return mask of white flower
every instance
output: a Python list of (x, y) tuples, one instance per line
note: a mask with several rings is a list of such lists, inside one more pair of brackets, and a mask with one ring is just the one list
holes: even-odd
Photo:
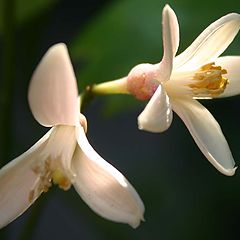
[(156, 65), (148, 64), (141, 64), (134, 67), (126, 78), (128, 91), (133, 94), (139, 99), (144, 100), (151, 98), (143, 112), (139, 115), (138, 120), (139, 128), (145, 130), (153, 132), (161, 132), (166, 130), (170, 125), (172, 121), (172, 110), (177, 113), (186, 125), (197, 145), (209, 161), (221, 172), (226, 175), (232, 175), (235, 173), (234, 162), (231, 152), (219, 125), (207, 109), (195, 99), (200, 99), (232, 96), (240, 93), (240, 56), (233, 56), (219, 57), (232, 41), (238, 32), (240, 27), (240, 15), (235, 13), (228, 14), (219, 19), (206, 28), (194, 42), (181, 54), (175, 57), (179, 43), (179, 28), (177, 18), (173, 10), (167, 4), (163, 10), (162, 22), (163, 24), (163, 40), (164, 52), (162, 61)]
[(30, 107), (34, 116), (39, 123), (44, 126), (52, 127), (38, 142), (27, 151), (9, 163), (0, 170), (0, 228), (8, 224), (21, 214), (39, 197), (42, 192), (46, 192), (53, 183), (58, 184), (61, 189), (68, 190), (72, 184), (81, 197), (90, 207), (94, 211), (103, 217), (113, 221), (127, 223), (133, 227), (137, 227), (143, 218), (144, 206), (140, 198), (135, 190), (122, 174), (98, 155), (88, 142), (85, 133), (87, 125), (86, 119), (79, 111), (78, 94), (76, 81), (74, 73), (65, 44), (58, 44), (50, 48), (45, 55), (34, 73), (30, 84), (29, 93), (29, 101)]

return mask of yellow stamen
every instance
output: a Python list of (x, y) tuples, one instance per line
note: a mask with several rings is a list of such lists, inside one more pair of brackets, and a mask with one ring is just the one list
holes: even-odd
[(57, 170), (53, 171), (52, 175), (52, 179), (54, 184), (58, 184), (60, 188), (64, 190), (68, 190), (71, 186), (71, 183), (69, 179), (64, 175), (60, 169), (55, 169)]
[(215, 65), (214, 61), (201, 67), (199, 71), (195, 73), (192, 83), (188, 85), (192, 88), (192, 90), (194, 95), (198, 96), (209, 97), (217, 96), (223, 93), (226, 87), (229, 82), (228, 79), (222, 76), (223, 75), (227, 73), (227, 70), (222, 68), (221, 66), (215, 66)]
[(57, 184), (60, 188), (64, 190), (68, 190), (71, 186), (71, 182), (63, 173), (59, 168), (52, 170), (51, 162), (48, 158), (44, 163), (44, 164), (37, 165), (32, 168), (33, 172), (37, 175), (39, 176), (39, 180), (32, 190), (29, 193), (28, 199), (31, 204), (37, 196), (38, 197), (42, 192), (47, 192), (52, 185), (52, 183)]

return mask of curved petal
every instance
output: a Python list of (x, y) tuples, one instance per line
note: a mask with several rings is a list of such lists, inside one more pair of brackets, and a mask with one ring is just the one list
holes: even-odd
[(65, 44), (56, 44), (48, 50), (42, 59), (34, 73), (31, 80), (29, 90), (29, 94), (28, 96), (30, 107), (35, 118), (42, 126), (51, 126), (59, 124), (70, 125), (76, 125), (78, 117), (77, 100), (78, 94), (75, 76), (71, 62)]
[(214, 22), (205, 29), (187, 49), (182, 53), (174, 59), (174, 69), (184, 70), (191, 69), (196, 69), (209, 62), (214, 62), (217, 57), (221, 55), (233, 40), (237, 34), (239, 30), (240, 26), (240, 15), (235, 13), (230, 14), (226, 15)]
[(160, 64), (159, 65), (158, 75), (158, 79), (161, 83), (162, 82), (169, 80), (172, 71), (173, 59), (174, 58), (178, 48), (179, 44), (179, 27), (177, 18), (174, 12), (169, 5), (166, 5), (163, 10), (162, 17), (162, 25), (163, 43), (164, 53), (163, 58)]
[(235, 165), (232, 155), (227, 142), (224, 136), (218, 123), (207, 109), (195, 100), (187, 98), (189, 99), (180, 99), (171, 101), (173, 109), (179, 116), (183, 121), (190, 132), (193, 138), (200, 149), (213, 166), (214, 166), (222, 173), (229, 176), (234, 175), (235, 171), (234, 165)]
[(3, 167), (0, 171), (0, 207), (1, 211), (0, 224), (0, 228), (5, 226), (16, 218), (24, 212), (36, 199), (40, 194), (40, 192), (33, 195), (33, 191), (35, 187), (39, 181), (39, 176), (34, 171), (34, 164), (42, 160), (40, 154), (45, 145), (50, 134), (50, 130), (49, 132), (27, 151)]
[(143, 218), (144, 206), (138, 194), (132, 186), (121, 173), (96, 153), (89, 143), (85, 135), (83, 127), (77, 127), (77, 138), (80, 148), (77, 148), (75, 154), (73, 161), (73, 171), (76, 172), (76, 181), (73, 183), (75, 188), (84, 201), (88, 204), (91, 209), (101, 216), (107, 219), (118, 222), (126, 223), (130, 224), (134, 228), (138, 226)]
[(166, 93), (162, 85), (159, 85), (158, 89), (157, 89), (152, 97), (141, 114), (138, 117), (138, 125), (139, 129), (148, 131), (153, 132), (162, 132), (168, 129), (171, 124), (172, 120), (172, 113), (171, 106), (168, 95)]
[(228, 97), (240, 94), (240, 56), (225, 56), (217, 59), (215, 62), (217, 66), (221, 66), (222, 68), (227, 70), (227, 74), (223, 76), (226, 77), (229, 81), (229, 83), (226, 88), (223, 94), (222, 94), (217, 97)]
[(76, 143), (75, 128), (76, 127), (63, 125), (57, 125), (59, 126), (52, 127), (52, 131), (47, 143), (43, 151), (42, 152), (42, 156), (45, 160), (49, 158), (53, 160), (51, 163), (54, 169), (55, 168), (62, 168), (64, 173), (71, 179), (72, 178), (74, 174), (71, 170), (71, 161), (76, 147), (77, 141)]

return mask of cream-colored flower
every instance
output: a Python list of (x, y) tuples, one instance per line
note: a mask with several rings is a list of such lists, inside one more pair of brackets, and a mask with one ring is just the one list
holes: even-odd
[(29, 90), (29, 102), (33, 115), (40, 124), (51, 128), (38, 142), (27, 151), (9, 163), (0, 170), (0, 228), (8, 224), (21, 214), (39, 197), (42, 192), (46, 192), (53, 183), (58, 184), (61, 189), (68, 190), (72, 184), (81, 197), (89, 206), (94, 211), (103, 217), (116, 222), (128, 223), (133, 227), (137, 227), (143, 218), (144, 206), (136, 191), (121, 173), (96, 153), (87, 140), (85, 133), (87, 126), (86, 118), (79, 111), (79, 107), (77, 86), (75, 76), (65, 44), (57, 44), (49, 49), (38, 66), (32, 77)]
[(240, 82), (238, 78), (240, 73), (240, 56), (235, 56), (219, 57), (222, 53), (232, 41), (238, 32), (240, 27), (240, 15), (235, 13), (228, 14), (219, 19), (206, 28), (192, 44), (181, 54), (175, 57), (179, 43), (179, 28), (177, 18), (173, 10), (167, 4), (163, 10), (162, 22), (163, 24), (163, 39), (164, 53), (162, 61), (158, 64), (153, 65), (149, 64), (142, 64), (138, 65), (131, 70), (127, 78), (128, 86), (128, 90), (140, 99), (147, 99), (151, 98), (144, 110), (138, 117), (138, 122), (139, 128), (145, 130), (153, 132), (161, 132), (166, 130), (170, 125), (172, 121), (172, 110), (176, 112), (186, 125), (196, 143), (205, 156), (219, 171), (226, 175), (232, 175), (235, 173), (234, 162), (231, 152), (219, 125), (207, 109), (195, 99), (232, 96), (240, 93)]
[[(138, 124), (140, 129), (152, 132), (164, 132), (171, 124), (173, 115), (172, 110), (177, 113), (186, 125), (197, 145), (209, 161), (221, 172), (226, 175), (233, 175), (235, 172), (234, 161), (230, 149), (218, 123), (206, 108), (195, 99), (208, 99), (232, 96), (240, 93), (240, 56), (231, 56), (219, 57), (232, 41), (238, 32), (240, 27), (240, 15), (235, 13), (228, 14), (219, 19), (206, 28), (192, 44), (182, 53), (175, 57), (179, 43), (179, 27), (177, 18), (170, 6), (166, 5), (163, 10), (162, 19), (164, 52), (162, 61), (157, 64), (140, 64), (134, 67), (126, 77), (115, 82), (119, 88), (118, 92), (124, 93), (128, 91), (139, 99), (144, 100), (150, 99), (144, 110), (138, 117)], [(97, 86), (96, 90), (102, 91), (109, 86), (114, 89), (114, 81)]]

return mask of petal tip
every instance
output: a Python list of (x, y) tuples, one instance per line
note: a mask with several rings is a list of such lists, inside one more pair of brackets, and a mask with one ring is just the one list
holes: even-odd
[(139, 219), (135, 222), (129, 223), (130, 226), (134, 229), (138, 228), (140, 225), (142, 219)]
[(223, 169), (223, 171), (221, 171), (224, 175), (229, 176), (233, 176), (234, 175), (237, 168), (238, 167), (235, 167), (231, 169)]
[(164, 7), (162, 13), (164, 17), (166, 13), (167, 14), (168, 14), (169, 17), (170, 15), (175, 16), (175, 12), (174, 11), (169, 4), (166, 4)]
[(144, 215), (144, 206), (139, 213), (134, 220), (135, 221), (129, 222), (129, 225), (134, 229), (138, 228), (141, 223), (141, 222), (145, 222)]
[(229, 17), (238, 19), (240, 22), (240, 14), (233, 12), (235, 13), (230, 13), (225, 16), (229, 16)]
[(137, 121), (138, 119), (137, 123), (138, 121), (138, 129), (141, 130), (145, 130), (145, 127), (143, 126), (147, 125), (147, 121), (148, 122), (145, 118), (143, 118), (141, 114), (139, 115)]
[(67, 51), (67, 47), (65, 43), (59, 43), (55, 44), (49, 48), (48, 52), (49, 54), (53, 52), (54, 51), (62, 51), (66, 52)]
[(164, 9), (163, 7), (163, 11), (167, 11), (172, 10), (172, 9), (169, 4), (165, 4)]
[(231, 167), (225, 167), (221, 164), (215, 160), (216, 161), (213, 161), (209, 159), (208, 159), (218, 171), (226, 176), (232, 176), (234, 175), (237, 168), (238, 167), (234, 167), (234, 165)]

